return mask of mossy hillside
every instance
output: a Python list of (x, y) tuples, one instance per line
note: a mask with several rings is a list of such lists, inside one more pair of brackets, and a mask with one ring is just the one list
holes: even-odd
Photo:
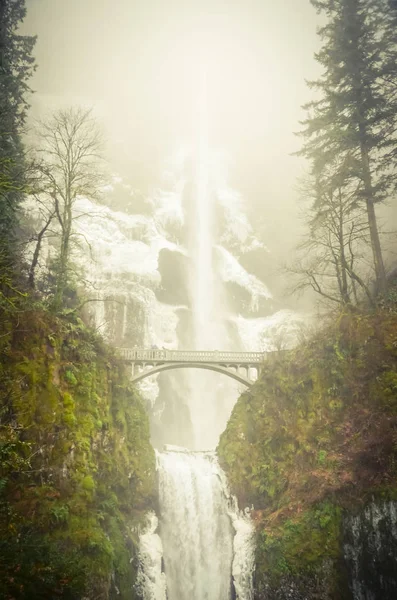
[(257, 589), (263, 574), (270, 588), (275, 589), (281, 578), (291, 578), (315, 585), (326, 567), (330, 572), (327, 590), (321, 592), (324, 598), (343, 598), (343, 571), (338, 564), (341, 554), (340, 525), (343, 510), (353, 510), (373, 497), (396, 497), (397, 450), (397, 318), (395, 313), (385, 309), (369, 314), (341, 314), (321, 332), (294, 350), (275, 358), (270, 368), (265, 370), (259, 382), (239, 399), (218, 447), (221, 463), (228, 475), (233, 491), (238, 495), (241, 505), (254, 503), (258, 534), (257, 557)]
[(13, 317), (14, 323), (4, 321), (0, 377), (1, 403), (0, 451), (3, 459), (1, 468), (0, 567), (4, 589), (0, 589), (0, 598), (108, 598), (120, 592), (119, 598), (131, 598), (135, 566), (133, 560), (137, 539), (136, 529), (146, 509), (152, 505), (154, 492), (154, 453), (149, 441), (148, 420), (140, 399), (128, 382), (123, 366), (97, 336), (88, 331), (78, 318), (60, 319), (40, 310), (26, 310)]

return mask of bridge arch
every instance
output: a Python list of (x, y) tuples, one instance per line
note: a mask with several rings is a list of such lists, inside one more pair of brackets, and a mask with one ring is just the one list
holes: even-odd
[(134, 383), (138, 382), (150, 376), (164, 371), (185, 368), (192, 368), (203, 369), (212, 371), (223, 374), (239, 382), (248, 387), (250, 387), (254, 382), (247, 377), (241, 375), (237, 372), (229, 370), (228, 368), (213, 364), (203, 363), (198, 362), (196, 363), (178, 362), (173, 363), (163, 364), (153, 366), (150, 370), (144, 371), (142, 373), (134, 374), (130, 381)]

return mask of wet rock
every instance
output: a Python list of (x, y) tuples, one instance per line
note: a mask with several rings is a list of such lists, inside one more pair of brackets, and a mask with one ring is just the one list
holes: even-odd
[(179, 252), (175, 252), (168, 249), (162, 249), (159, 254), (158, 261), (158, 267), (161, 277), (161, 285), (155, 293), (159, 301), (167, 304), (180, 305), (180, 304), (187, 305), (189, 301), (186, 280), (186, 275), (188, 267), (188, 258)]
[(390, 501), (381, 503), (372, 503), (355, 515), (347, 515), (343, 521), (343, 530), (344, 536), (343, 545), (344, 557), (348, 568), (349, 582), (354, 600), (395, 600), (397, 596), (397, 502)]

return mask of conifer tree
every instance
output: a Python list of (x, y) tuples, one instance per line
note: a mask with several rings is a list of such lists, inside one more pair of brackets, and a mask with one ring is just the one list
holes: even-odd
[(34, 71), (35, 65), (32, 53), (36, 38), (18, 34), (18, 28), (26, 14), (25, 0), (0, 0), (0, 264), (1, 270), (12, 263), (14, 251), (14, 239), (17, 220), (17, 211), (24, 186), (24, 175), (23, 150), (20, 136), (26, 119), (28, 106), (27, 95), (30, 91), (28, 81)]
[(387, 197), (393, 186), (393, 155), (396, 147), (397, 97), (386, 83), (394, 79), (397, 60), (397, 49), (387, 29), (385, 11), (385, 2), (369, 0), (311, 0), (313, 6), (327, 17), (327, 23), (318, 30), (323, 43), (321, 50), (314, 56), (323, 68), (323, 74), (318, 80), (309, 82), (309, 86), (316, 92), (317, 98), (304, 106), (308, 113), (301, 134), (305, 139), (301, 154), (311, 160), (313, 176), (319, 176), (327, 165), (337, 161), (346, 165), (345, 157), (349, 157), (351, 167), (347, 177), (357, 179), (357, 199), (365, 203), (377, 286), (380, 291), (385, 289), (386, 279), (375, 209), (376, 204)]

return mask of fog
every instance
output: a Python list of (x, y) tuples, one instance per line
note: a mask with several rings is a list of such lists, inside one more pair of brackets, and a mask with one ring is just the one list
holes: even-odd
[(397, 3), (388, 0), (0, 0), (0, 338), (0, 561), (2, 598), (57, 598), (169, 600), (396, 599), (397, 586), (396, 424), (397, 420), (397, 95)]
[(111, 169), (129, 180), (134, 188), (146, 193), (158, 183), (166, 160), (176, 149), (190, 144), (195, 121), (195, 101), (199, 68), (204, 65), (208, 78), (208, 96), (211, 145), (226, 153), (229, 169), (229, 184), (242, 194), (270, 250), (282, 261), (288, 256), (299, 232), (296, 179), (304, 169), (304, 163), (290, 154), (299, 148), (299, 140), (294, 135), (303, 116), (301, 105), (311, 97), (304, 80), (317, 76), (318, 69), (313, 56), (318, 44), (316, 33), (317, 17), (308, 0), (286, 0), (281, 3), (259, 0), (236, 2), (213, 0), (209, 2), (148, 0), (139, 2), (131, 0), (29, 0), (24, 31), (38, 35), (35, 53), (39, 65), (31, 85), (35, 92), (31, 101), (33, 116), (58, 105), (91, 104), (105, 125)]

